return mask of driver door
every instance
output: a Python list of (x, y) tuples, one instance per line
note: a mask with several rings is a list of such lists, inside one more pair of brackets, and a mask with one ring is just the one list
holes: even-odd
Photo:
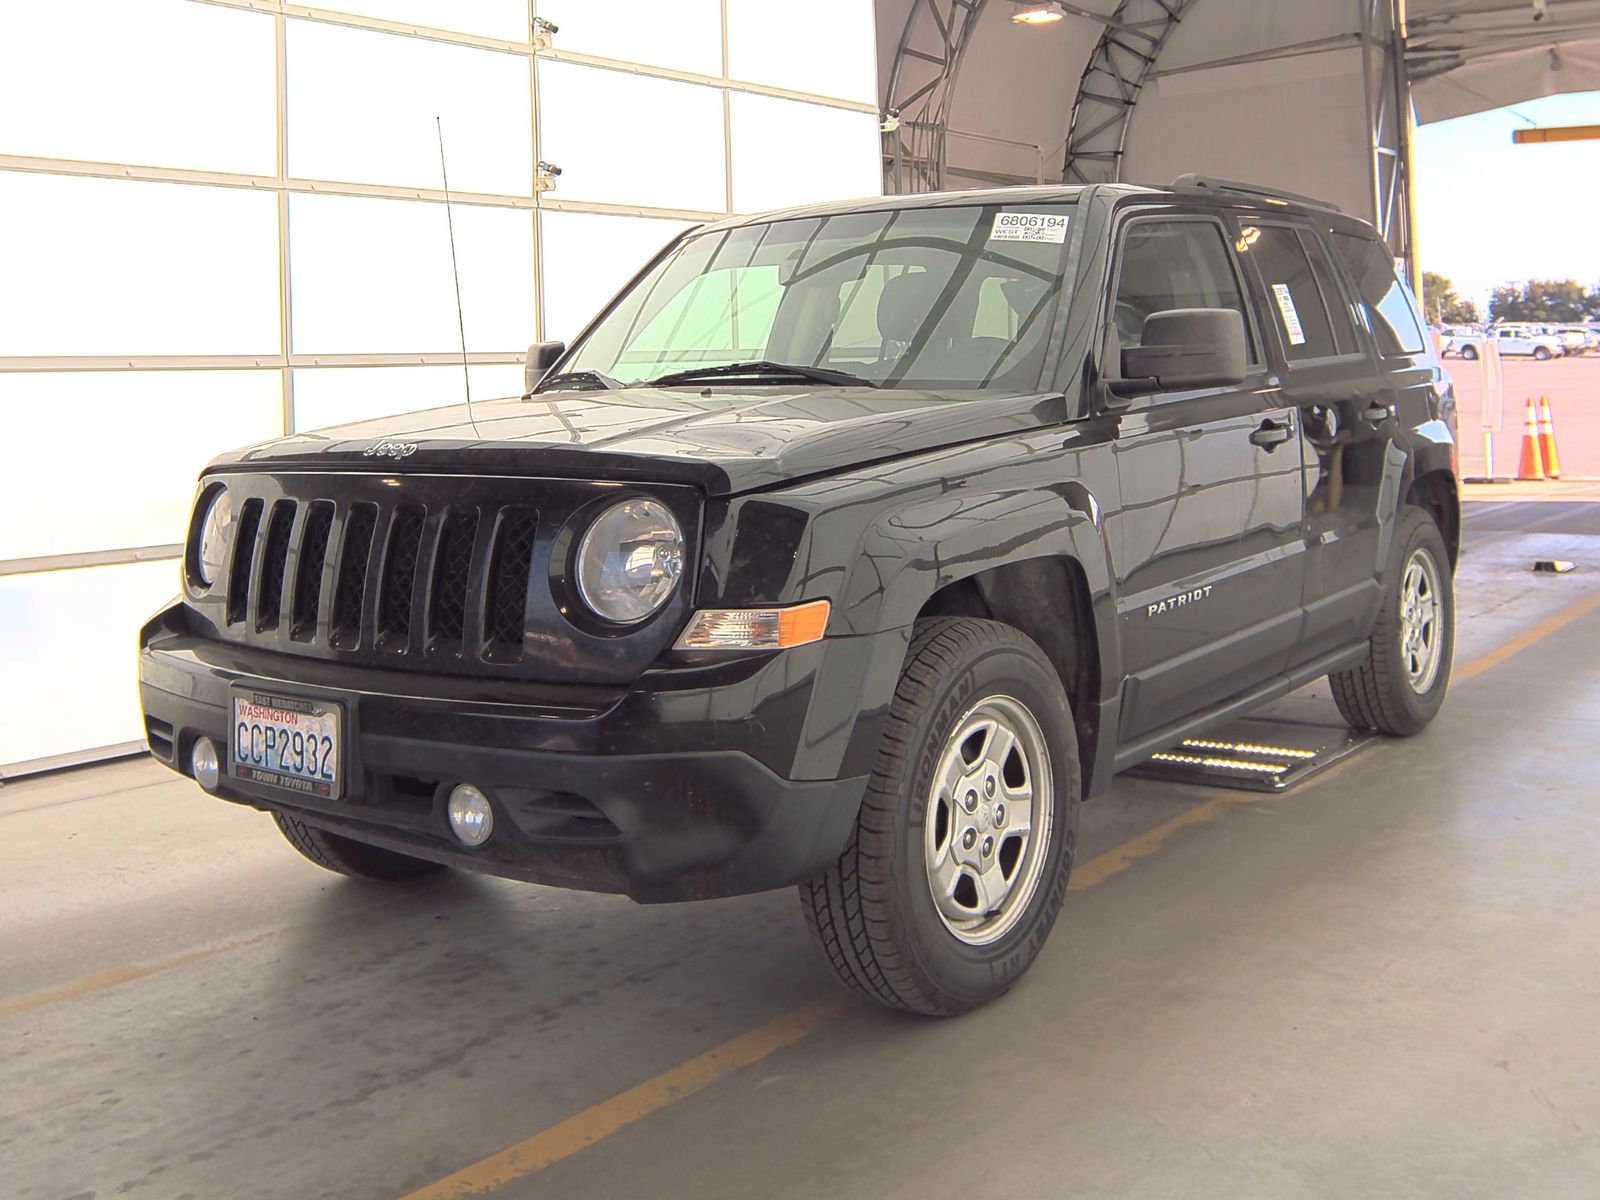
[(1138, 344), (1144, 319), (1158, 311), (1189, 308), (1230, 308), (1242, 313), (1250, 341), (1250, 374), (1241, 385), (1145, 395), (1127, 404), (1116, 421), (1115, 448), (1121, 484), (1122, 508), (1108, 523), (1121, 595), (1119, 610), (1126, 673), (1119, 731), (1124, 744), (1149, 737), (1193, 714), (1219, 706), (1284, 671), (1302, 620), (1303, 496), (1299, 411), (1286, 402), (1263, 354), (1260, 328), (1246, 299), (1237, 254), (1222, 222), (1212, 215), (1166, 213), (1129, 219), (1120, 227), (1113, 286), (1115, 347)]

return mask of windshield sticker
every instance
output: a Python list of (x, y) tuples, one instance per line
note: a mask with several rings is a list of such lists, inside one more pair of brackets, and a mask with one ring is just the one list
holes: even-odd
[(1064, 215), (1014, 212), (1000, 212), (996, 214), (988, 240), (1053, 243), (1064, 244), (1068, 227), (1068, 217)]
[(1271, 285), (1290, 343), (1296, 346), (1304, 344), (1306, 340), (1289, 287), (1285, 284), (1280, 283)]

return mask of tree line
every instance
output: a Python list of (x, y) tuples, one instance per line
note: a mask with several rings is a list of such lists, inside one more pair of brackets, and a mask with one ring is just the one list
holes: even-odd
[[(1587, 289), (1575, 280), (1531, 280), (1520, 283), (1508, 283), (1495, 288), (1489, 303), (1489, 320), (1554, 323), (1558, 324), (1600, 321), (1600, 285)], [(1436, 324), (1477, 324), (1483, 320), (1476, 303), (1460, 298), (1449, 278), (1430, 272), (1423, 272), (1424, 303), (1429, 319)]]

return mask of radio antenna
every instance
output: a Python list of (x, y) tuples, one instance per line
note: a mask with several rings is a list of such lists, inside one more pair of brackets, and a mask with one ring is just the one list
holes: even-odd
[(464, 385), (468, 418), (476, 436), (481, 436), (472, 410), (467, 345), (464, 327), (464, 318), (456, 249), (453, 232), (453, 219), (449, 188), (444, 141), (442, 131), (442, 118), (436, 115), (436, 128), (439, 146), (445, 207), (449, 239), (461, 350)]

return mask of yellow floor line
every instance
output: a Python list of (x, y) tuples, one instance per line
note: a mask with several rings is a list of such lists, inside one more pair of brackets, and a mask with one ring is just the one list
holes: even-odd
[(1138, 860), (1155, 853), (1176, 833), (1190, 826), (1210, 821), (1235, 805), (1265, 798), (1263, 794), (1239, 792), (1225, 792), (1192, 807), (1163, 823), (1104, 853), (1074, 868), (1068, 887), (1068, 891), (1082, 891), (1094, 887), (1131, 866)]
[(282, 929), (268, 931), (254, 936), (206, 947), (154, 963), (129, 963), (116, 966), (79, 979), (59, 989), (34, 994), (0, 1005), (0, 1019), (6, 1018), (77, 998), (257, 944), (291, 931)]
[(1600, 607), (1600, 592), (1593, 593), (1561, 610), (1496, 648), (1479, 656), (1456, 668), (1453, 673), (1453, 680), (1466, 680), (1482, 674)]
[(825, 995), (756, 1029), (689, 1060), (449, 1176), (408, 1195), (404, 1200), (444, 1200), (484, 1194), (571, 1156), (635, 1122), (697, 1092), (723, 1076), (754, 1063), (803, 1038), (858, 1002), (843, 992)]

